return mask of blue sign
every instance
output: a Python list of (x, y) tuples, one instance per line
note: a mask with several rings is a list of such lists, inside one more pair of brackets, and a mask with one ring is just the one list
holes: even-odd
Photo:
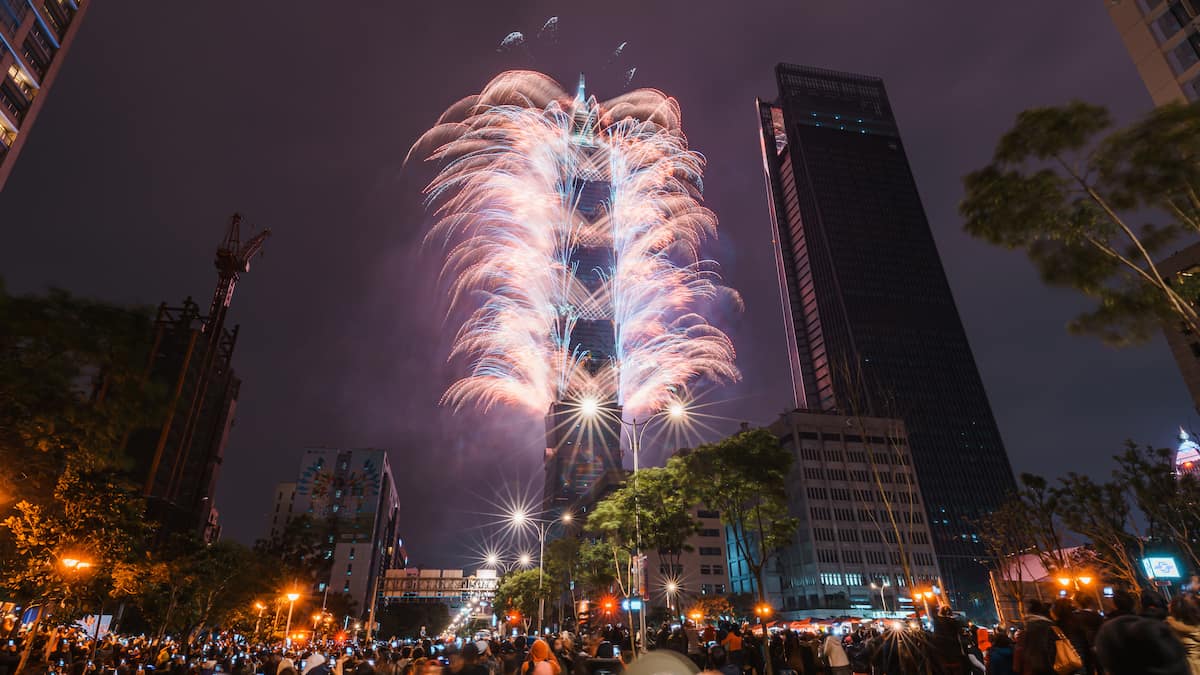
[(627, 598), (621, 601), (622, 610), (629, 611), (641, 611), (643, 607), (643, 601), (639, 598)]

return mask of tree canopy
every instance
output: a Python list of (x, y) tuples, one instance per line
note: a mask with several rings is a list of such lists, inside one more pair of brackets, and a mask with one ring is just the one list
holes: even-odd
[[(990, 164), (964, 177), (966, 194), (959, 207), (968, 233), (997, 245), (1025, 251), (1048, 284), (1072, 287), (1096, 300), (1095, 307), (1070, 321), (1070, 331), (1097, 335), (1109, 344), (1122, 345), (1143, 341), (1157, 332), (1165, 319), (1179, 322), (1193, 332), (1200, 332), (1200, 319), (1195, 306), (1200, 280), (1188, 274), (1164, 275), (1158, 268), (1159, 258), (1179, 241), (1200, 233), (1200, 105), (1179, 103), (1159, 107), (1129, 127), (1111, 132), (1112, 120), (1106, 108), (1077, 101), (1062, 106), (1029, 109), (1019, 114), (1015, 126), (1000, 139)], [(1135, 224), (1150, 213), (1155, 221)]]

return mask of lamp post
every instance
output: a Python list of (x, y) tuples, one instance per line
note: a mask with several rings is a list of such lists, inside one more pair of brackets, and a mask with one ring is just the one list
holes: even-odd
[(295, 602), (301, 596), (297, 593), (293, 592), (288, 592), (285, 597), (289, 602), (289, 607), (287, 617), (284, 637), (286, 646), (290, 646), (291, 643), (290, 628)]
[(257, 600), (254, 604), (255, 609), (258, 611), (254, 633), (256, 641), (258, 639), (263, 611), (267, 608), (265, 604)]
[[(541, 592), (544, 574), (544, 562), (545, 540), (551, 526), (560, 523), (568, 526), (573, 520), (573, 516), (569, 511), (563, 513), (558, 519), (550, 520), (535, 518), (521, 508), (509, 515), (509, 521), (514, 528), (523, 530), (528, 527), (533, 527), (538, 536), (539, 546), (538, 568), (539, 578), (538, 588), (539, 592), (538, 631), (540, 635), (543, 629), (544, 609), (544, 599)], [(522, 554), (518, 560), (521, 565), (527, 567), (531, 562), (529, 554)]]
[(1097, 605), (1097, 610), (1102, 611), (1103, 607), (1099, 588), (1099, 584), (1093, 585), (1094, 578), (1088, 574), (1085, 573), (1079, 576), (1061, 576), (1057, 579), (1060, 585), (1064, 587), (1072, 587), (1077, 592), (1081, 590), (1081, 587), (1091, 587), (1095, 594)]
[[(638, 595), (643, 601), (643, 609), (639, 614), (638, 639), (631, 640), (636, 658), (638, 644), (645, 648), (647, 635), (645, 619), (644, 562), (641, 549), (640, 526), (640, 510), (638, 502), (638, 478), (641, 437), (648, 425), (655, 419), (665, 417), (678, 421), (686, 417), (687, 409), (683, 401), (677, 399), (670, 402), (664, 409), (654, 413), (640, 422), (635, 417), (627, 422), (622, 418), (617, 418), (623, 430), (629, 428), (630, 449), (633, 455), (633, 480), (635, 529), (636, 547), (634, 565), (636, 579), (631, 579), (631, 587), (637, 591)], [(600, 412), (600, 402), (592, 396), (580, 401), (580, 412), (586, 417), (596, 417)]]
[[(931, 591), (923, 591), (915, 593), (915, 596), (921, 599), (924, 609), (925, 614), (928, 618), (930, 615), (928, 601), (935, 596)], [(919, 616), (917, 620), (921, 620)]]
[(674, 598), (679, 589), (678, 584), (674, 581), (668, 581), (665, 587), (667, 598), (668, 613), (674, 618)]
[[(92, 568), (94, 566), (92, 562), (70, 557), (61, 559), (62, 565), (72, 573), (77, 573), (83, 570)], [(97, 649), (98, 637), (103, 608), (103, 599), (101, 596), (97, 615), (96, 615), (92, 641), (89, 652), (89, 661), (94, 661), (95, 656)]]
[(878, 589), (881, 600), (882, 611), (887, 612), (886, 599), (883, 590), (889, 586), (888, 582), (882, 581), (878, 584), (872, 582), (869, 584), (871, 589)]

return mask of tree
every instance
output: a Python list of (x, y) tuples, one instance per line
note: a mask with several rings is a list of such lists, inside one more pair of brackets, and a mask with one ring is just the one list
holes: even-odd
[(991, 513), (984, 516), (975, 523), (980, 539), (991, 558), (996, 576), (1001, 582), (998, 586), (1011, 598), (1020, 619), (1024, 620), (1025, 583), (1025, 567), (1020, 560), (1021, 556), (1036, 549), (1036, 541), (1026, 505), (1018, 496), (1012, 496)]
[(154, 328), (149, 311), (78, 298), (58, 289), (43, 296), (9, 296), (0, 284), (0, 382), (0, 464), (11, 469), (0, 474), (0, 517), (19, 500), (43, 506), (51, 502), (60, 475), (67, 465), (81, 462), (92, 470), (130, 468), (122, 450), (127, 433), (157, 421), (165, 400), (165, 391), (147, 378), (146, 363)]
[(739, 557), (745, 561), (755, 580), (755, 591), (759, 602), (765, 602), (764, 571), (766, 565), (779, 549), (789, 544), (799, 525), (798, 519), (789, 516), (786, 483), (793, 461), (792, 453), (781, 446), (777, 438), (767, 430), (759, 428), (744, 431), (716, 443), (702, 445), (688, 454), (672, 459), (679, 462), (693, 494), (709, 508), (719, 510), (723, 523), (732, 529), (732, 539)]
[(1200, 533), (1200, 482), (1194, 474), (1177, 475), (1174, 460), (1175, 453), (1171, 450), (1137, 446), (1133, 441), (1127, 441), (1124, 452), (1115, 457), (1118, 467), (1114, 472), (1114, 481), (1125, 488), (1127, 497), (1145, 517), (1148, 522), (1147, 533), (1151, 540), (1168, 541), (1190, 559), (1193, 569), (1200, 569), (1200, 544), (1196, 541)]
[(1060, 486), (1054, 489), (1062, 520), (1071, 530), (1087, 538), (1095, 551), (1103, 572), (1133, 588), (1143, 587), (1142, 576), (1135, 561), (1141, 558), (1144, 551), (1144, 538), (1136, 529), (1131, 507), (1124, 494), (1124, 487), (1114, 483), (1097, 483), (1089, 477), (1072, 472), (1059, 480)]
[(656, 550), (670, 564), (677, 565), (682, 552), (688, 549), (688, 540), (698, 530), (698, 522), (691, 513), (697, 499), (691, 490), (681, 462), (674, 457), (667, 467), (643, 469), (594, 507), (586, 522), (588, 530), (598, 534), (614, 546), (631, 555), (641, 551)]
[(541, 602), (550, 602), (554, 598), (549, 584), (543, 584), (538, 570), (533, 569), (509, 573), (502, 578), (495, 593), (494, 602), (497, 614), (502, 616), (507, 612), (515, 610), (528, 622), (531, 617), (536, 616)]
[(721, 620), (728, 621), (734, 618), (736, 612), (735, 608), (728, 598), (720, 596), (702, 596), (695, 601), (687, 611), (689, 618), (699, 615), (707, 622), (714, 623)]
[[(1015, 126), (1000, 139), (991, 164), (965, 177), (966, 194), (959, 207), (968, 233), (997, 245), (1025, 251), (1048, 284), (1072, 287), (1097, 300), (1097, 307), (1075, 318), (1068, 326), (1072, 332), (1097, 334), (1106, 342), (1117, 346), (1143, 341), (1156, 333), (1166, 319), (1177, 321), (1190, 331), (1200, 333), (1200, 320), (1195, 303), (1200, 282), (1185, 275), (1172, 279), (1161, 273), (1154, 258), (1179, 239), (1200, 233), (1200, 106), (1180, 103), (1159, 107), (1130, 127), (1108, 133), (1113, 121), (1105, 108), (1076, 101), (1064, 106), (1030, 109), (1019, 114)], [(1148, 211), (1163, 213), (1161, 222), (1135, 226), (1133, 216)]]

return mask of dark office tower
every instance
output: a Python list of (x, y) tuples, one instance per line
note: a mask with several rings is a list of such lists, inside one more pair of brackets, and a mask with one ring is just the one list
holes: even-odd
[(926, 505), (944, 582), (959, 608), (972, 612), (970, 593), (987, 593), (985, 553), (970, 522), (997, 506), (1014, 486), (1013, 475), (987, 397), (946, 279), (882, 81), (877, 78), (780, 63), (776, 70), (779, 98), (773, 103), (758, 101), (763, 155), (777, 244), (776, 251), (797, 408), (903, 419)]

